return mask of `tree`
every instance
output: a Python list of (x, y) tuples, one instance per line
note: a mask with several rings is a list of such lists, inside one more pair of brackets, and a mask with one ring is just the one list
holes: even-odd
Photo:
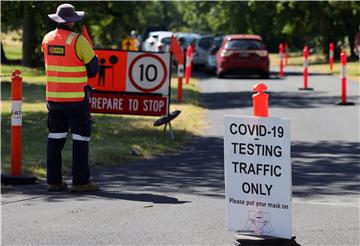
[[(92, 2), (80, 1), (78, 2), (70, 2), (75, 8), (86, 12), (84, 21), (88, 26), (89, 31), (97, 47), (119, 48), (122, 38), (128, 35), (132, 30), (136, 30), (140, 33), (146, 30), (148, 26), (164, 26), (170, 30), (175, 31), (205, 32), (214, 34), (249, 33), (258, 34), (262, 36), (270, 51), (277, 52), (278, 44), (286, 41), (292, 49), (301, 49), (306, 44), (317, 48), (324, 53), (328, 54), (328, 44), (331, 40), (336, 43), (339, 49), (348, 39), (353, 55), (354, 37), (358, 29), (360, 14), (360, 3), (355, 1), (342, 2), (332, 1), (309, 2), (291, 1), (266, 2), (256, 1), (241, 2), (223, 1), (191, 1), (181, 2), (171, 1), (167, 2), (161, 1), (98, 1)], [(42, 38), (46, 33), (55, 28), (56, 24), (48, 18), (47, 14), (56, 12), (56, 7), (63, 2), (52, 2), (30, 1), (26, 2), (14, 1), (6, 1), (1, 3), (1, 13), (2, 31), (23, 29), (23, 64), (27, 66), (42, 65), (42, 55), (40, 48)]]
[(7, 58), (6, 57), (3, 47), (2, 43), (0, 43), (1, 49), (1, 63), (3, 64), (4, 63), (5, 64), (9, 62)]
[(36, 38), (34, 22), (34, 15), (31, 10), (32, 10), (32, 3), (30, 2), (24, 2), (23, 5), (23, 39), (22, 37), (23, 43), (22, 50), (23, 55), (22, 64), (23, 66), (32, 67), (35, 65), (34, 61), (35, 61), (33, 52), (35, 49), (37, 39)]

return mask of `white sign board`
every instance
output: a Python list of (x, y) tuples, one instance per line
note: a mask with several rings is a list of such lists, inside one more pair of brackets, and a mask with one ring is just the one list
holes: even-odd
[(290, 239), (292, 236), (292, 203), (290, 145), (290, 123), (289, 119), (256, 117), (242, 116), (225, 116), (224, 121), (224, 157), (225, 185), (228, 225), (229, 231), (237, 231), (245, 234), (264, 235)]
[(184, 77), (184, 65), (182, 64), (178, 64), (178, 66), (177, 77), (181, 78)]
[(11, 126), (21, 126), (22, 124), (22, 101), (20, 100), (12, 100), (11, 119)]
[(128, 69), (126, 81), (126, 92), (147, 93), (152, 93), (164, 95), (169, 95), (170, 71), (170, 53), (161, 53), (157, 54), (153, 53), (129, 52), (127, 64), (128, 64)]

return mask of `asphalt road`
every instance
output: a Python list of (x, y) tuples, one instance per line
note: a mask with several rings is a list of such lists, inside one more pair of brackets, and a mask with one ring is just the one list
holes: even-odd
[(279, 79), (274, 75), (268, 80), (261, 80), (249, 77), (235, 77), (224, 79), (219, 79), (198, 74), (209, 126), (202, 135), (195, 138), (193, 144), (180, 154), (118, 167), (110, 167), (94, 171), (93, 177), (102, 188), (101, 192), (90, 194), (76, 195), (69, 192), (58, 194), (46, 194), (44, 184), (18, 187), (2, 194), (2, 245), (50, 245), (165, 245), (232, 245), (234, 234), (227, 231), (224, 194), (223, 153), (223, 115), (252, 115), (251, 89), (257, 82), (265, 82), (269, 88), (270, 100), (270, 116), (287, 118), (291, 119), (293, 187), (293, 233), (300, 245), (359, 245), (359, 128), (359, 83), (348, 81), (348, 101), (354, 101), (356, 106), (337, 106), (340, 99), (340, 79), (330, 75), (310, 74), (309, 85), (315, 91), (301, 91), (297, 89), (302, 86), (302, 75), (300, 70), (288, 67), (284, 70), (289, 73), (285, 78)]

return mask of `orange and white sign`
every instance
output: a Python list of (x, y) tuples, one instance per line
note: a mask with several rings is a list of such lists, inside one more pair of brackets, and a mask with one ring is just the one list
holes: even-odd
[(167, 95), (169, 91), (170, 72), (169, 65), (166, 61), (170, 61), (170, 54), (168, 53), (160, 54), (162, 55), (151, 53), (144, 53), (140, 54), (133, 52), (128, 54), (128, 71), (126, 85), (126, 91), (131, 92), (154, 93), (165, 95)]
[(94, 89), (102, 91), (123, 92), (150, 93), (159, 94), (165, 96), (169, 95), (170, 77), (170, 53), (161, 53), (131, 52), (116, 50), (95, 50), (96, 53), (99, 59), (100, 69), (98, 75), (94, 78), (89, 79), (89, 83)]
[[(90, 86), (95, 89), (91, 97), (90, 105), (92, 112), (101, 113), (133, 114), (150, 115), (168, 115), (170, 88), (170, 65), (171, 57), (170, 53), (160, 53), (130, 52), (118, 50), (113, 50), (97, 49), (95, 52), (99, 59), (100, 71), (96, 77), (89, 79)], [(122, 107), (110, 108), (104, 109), (98, 106), (106, 100), (106, 105), (117, 105), (117, 100), (124, 100), (130, 102), (125, 104), (130, 106), (123, 110)], [(100, 103), (94, 99), (99, 98), (100, 94), (103, 96), (106, 92), (106, 98)], [(139, 102), (140, 107), (132, 106), (131, 102)], [(151, 107), (150, 102), (152, 102), (153, 97), (155, 107)]]

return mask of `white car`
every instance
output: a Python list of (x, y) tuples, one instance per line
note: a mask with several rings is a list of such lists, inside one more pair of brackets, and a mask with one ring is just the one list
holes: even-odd
[(143, 42), (142, 46), (142, 50), (148, 52), (169, 52), (169, 50), (171, 42), (171, 38), (173, 34), (172, 32), (166, 31), (157, 31), (155, 32), (151, 32), (149, 33), (149, 37)]
[(194, 65), (201, 66), (205, 66), (207, 62), (207, 58), (209, 51), (212, 46), (214, 41), (214, 37), (211, 35), (203, 35), (196, 41), (195, 54), (194, 52), (192, 63)]
[(215, 36), (214, 39), (213, 45), (209, 50), (207, 56), (207, 62), (205, 66), (208, 73), (211, 74), (215, 72), (217, 67), (217, 61), (216, 54), (220, 47), (223, 41), (223, 35), (217, 35), (219, 36)]
[(184, 48), (182, 49), (186, 49), (194, 39), (197, 40), (202, 36), (198, 35), (200, 34), (194, 33), (176, 32), (175, 35), (176, 39), (180, 42), (180, 45)]

